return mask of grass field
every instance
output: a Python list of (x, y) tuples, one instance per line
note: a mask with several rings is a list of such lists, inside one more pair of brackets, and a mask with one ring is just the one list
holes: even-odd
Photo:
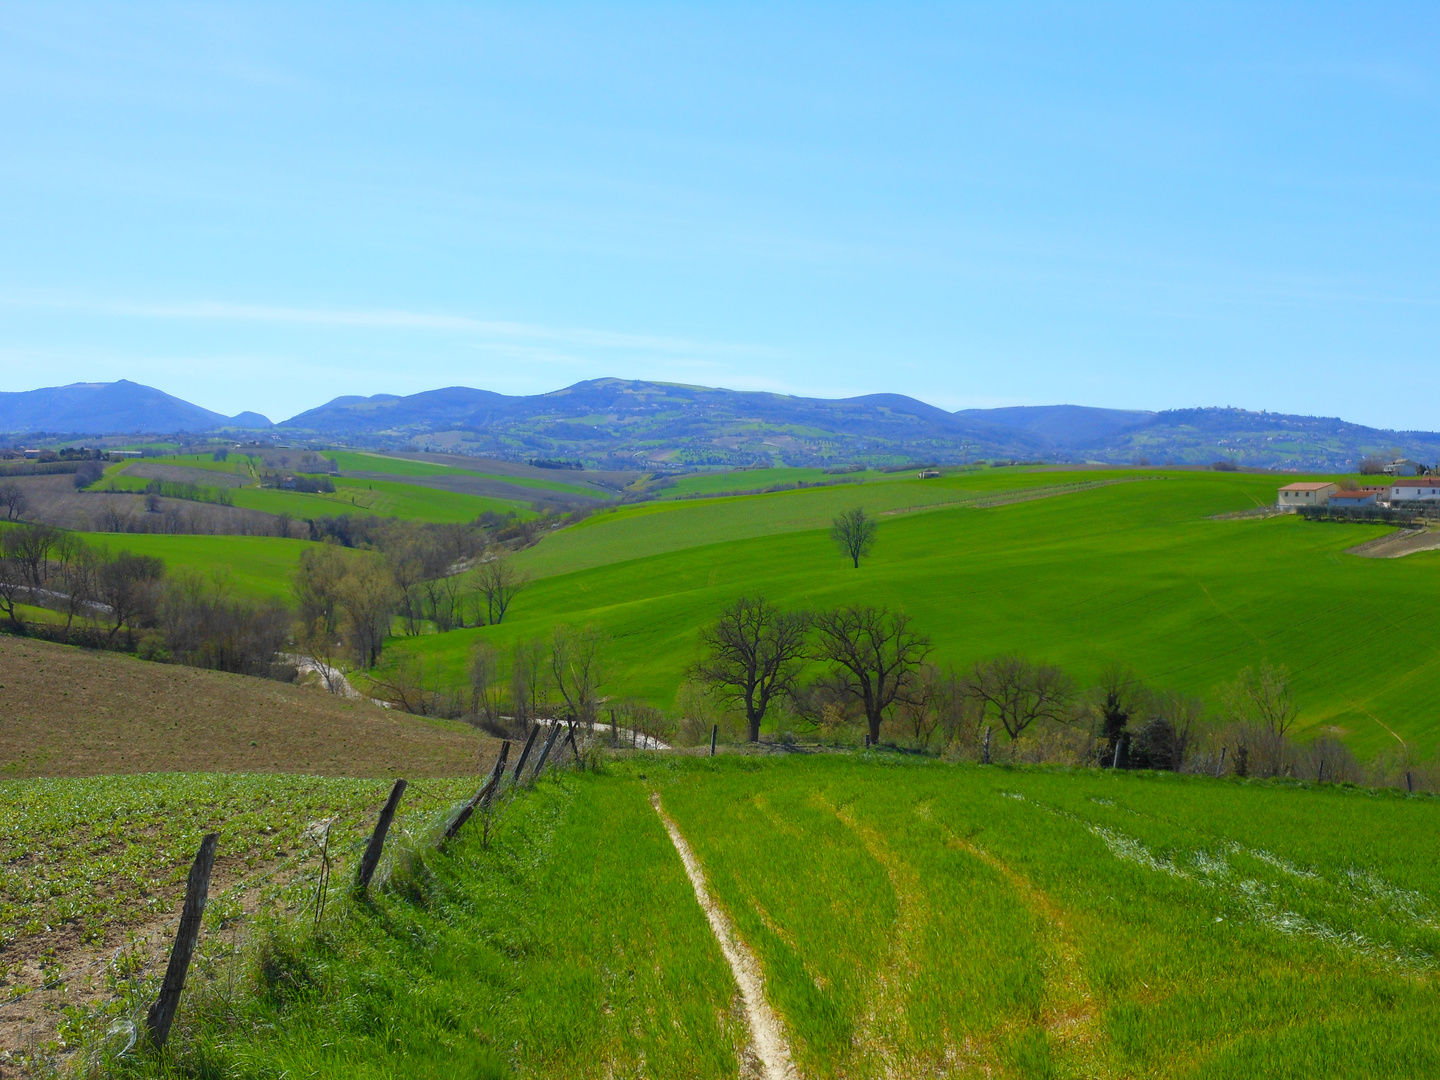
[[(317, 936), (300, 927), (265, 939), (238, 990), (230, 974), (188, 987), (169, 1076), (462, 1077), (741, 1076), (746, 1032), (735, 984), (649, 800), (656, 791), (702, 863), (711, 891), (762, 966), (767, 995), (801, 1077), (1358, 1077), (1431, 1075), (1440, 1069), (1440, 1042), (1434, 1038), (1440, 873), (1429, 854), (1440, 811), (1434, 797), (1126, 773), (1074, 774), (844, 755), (667, 760), (643, 755), (606, 773), (556, 776), (513, 805), (489, 849), (474, 830), (365, 905), (341, 905)], [(139, 1058), (130, 1073), (156, 1074)]]
[[(1365, 755), (1410, 742), (1424, 757), (1434, 754), (1440, 726), (1426, 689), (1440, 661), (1440, 623), (1435, 618), (1437, 552), (1393, 560), (1367, 560), (1343, 552), (1384, 530), (1374, 526), (1309, 523), (1294, 517), (1210, 521), (1209, 515), (1251, 507), (1274, 492), (1274, 478), (1187, 473), (985, 509), (955, 508), (883, 517), (874, 554), (857, 572), (835, 552), (821, 523), (856, 495), (823, 490), (698, 502), (600, 515), (546, 540), (527, 557), (539, 578), (515, 603), (503, 626), (396, 641), (395, 651), (417, 651), (461, 681), (470, 647), (483, 637), (504, 645), (520, 637), (547, 634), (554, 622), (597, 623), (613, 637), (610, 693), (670, 705), (687, 665), (697, 656), (698, 629), (737, 594), (758, 592), (787, 607), (879, 602), (903, 609), (935, 640), (935, 660), (961, 666), (1009, 650), (1058, 663), (1089, 681), (1110, 661), (1124, 660), (1151, 682), (1213, 699), (1216, 685), (1264, 658), (1294, 673), (1302, 730), (1333, 729)], [(907, 506), (924, 493), (962, 489), (930, 481), (865, 488)], [(776, 530), (751, 539), (724, 540), (725, 528)], [(1055, 483), (1064, 474), (1032, 473), (1036, 483)], [(562, 574), (567, 560), (589, 566)]]
[[(659, 494), (659, 498), (667, 500), (759, 490), (777, 484), (817, 483), (834, 481), (841, 478), (817, 468), (776, 467), (700, 473), (681, 476)], [(848, 475), (844, 479), (860, 480), (871, 479), (880, 474), (860, 472)]]
[(301, 552), (311, 542), (277, 537), (139, 534), (101, 534), (86, 536), (90, 544), (114, 551), (126, 550), (162, 558), (168, 571), (194, 572), (207, 576), (218, 574), (227, 581), (236, 595), (250, 599), (275, 599), (290, 603), (292, 578)]

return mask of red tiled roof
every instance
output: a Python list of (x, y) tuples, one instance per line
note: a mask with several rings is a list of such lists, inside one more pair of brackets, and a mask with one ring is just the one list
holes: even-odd
[(1280, 491), (1316, 491), (1335, 486), (1331, 483), (1305, 482), (1298, 482), (1283, 486)]
[(1389, 487), (1440, 487), (1440, 477), (1424, 476), (1426, 477), (1405, 477), (1395, 479)]

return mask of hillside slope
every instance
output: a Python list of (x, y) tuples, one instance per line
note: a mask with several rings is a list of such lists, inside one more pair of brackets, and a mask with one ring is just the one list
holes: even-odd
[(411, 778), (473, 774), (482, 738), (467, 729), (388, 712), (367, 702), (347, 701), (315, 689), (244, 676), (142, 661), (120, 654), (99, 652), (0, 635), (0, 777), (69, 776), (179, 771), (300, 773), (331, 776), (380, 777), (401, 774)]

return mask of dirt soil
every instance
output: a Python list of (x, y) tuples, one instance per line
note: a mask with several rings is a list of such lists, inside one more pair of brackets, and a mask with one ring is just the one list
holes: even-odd
[(405, 776), (413, 779), (475, 773), (481, 744), (491, 741), (465, 726), (388, 711), (368, 702), (338, 698), (319, 688), (139, 660), (129, 656), (0, 635), (0, 779), (42, 776), (57, 777), (164, 771), (278, 772), (357, 777)]
[(1440, 529), (1430, 528), (1402, 529), (1348, 549), (1346, 553), (1367, 558), (1398, 558), (1420, 552), (1440, 549)]

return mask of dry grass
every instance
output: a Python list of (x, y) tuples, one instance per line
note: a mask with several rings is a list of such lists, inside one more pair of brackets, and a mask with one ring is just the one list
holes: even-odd
[(346, 701), (318, 689), (244, 676), (146, 662), (119, 654), (99, 652), (0, 635), (0, 777), (54, 777), (176, 771), (302, 773), (329, 776), (423, 778), (475, 773), (483, 737), (462, 726), (392, 713), (366, 702)]

